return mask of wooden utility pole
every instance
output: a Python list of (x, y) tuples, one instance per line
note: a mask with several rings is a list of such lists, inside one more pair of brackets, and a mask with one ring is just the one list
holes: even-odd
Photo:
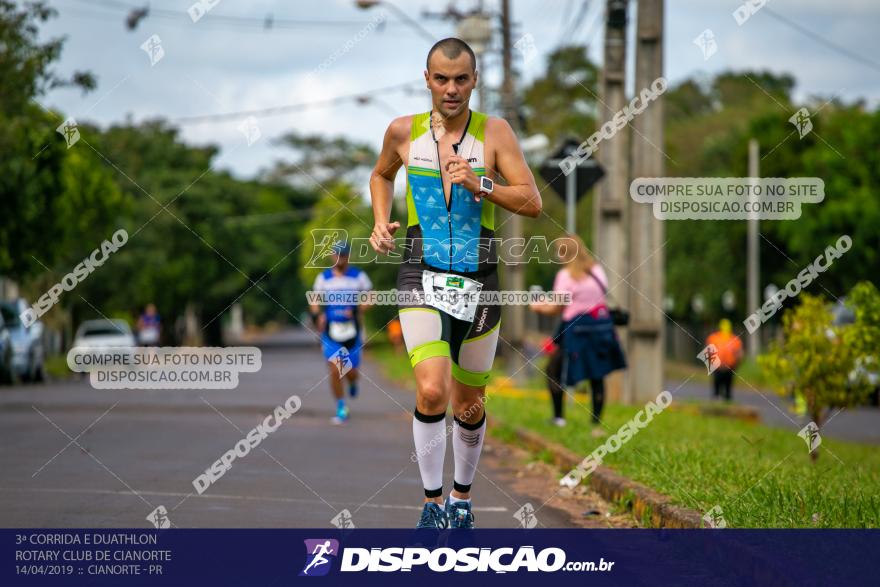
[[(760, 285), (759, 281), (760, 271), (759, 244), (759, 219), (757, 214), (750, 214), (747, 224), (747, 314), (755, 311), (760, 306), (759, 297)], [(755, 139), (750, 139), (748, 147), (748, 177), (753, 178), (752, 185), (756, 184), (760, 174), (759, 167), (759, 142)], [(758, 330), (749, 334), (747, 349), (748, 356), (754, 360), (760, 352), (760, 338)], [(757, 197), (750, 197), (751, 202), (757, 202)]]
[[(510, 0), (501, 0), (502, 55), (503, 75), (501, 94), (504, 117), (516, 133), (519, 121), (512, 64), (512, 25)], [(524, 370), (523, 343), (525, 327), (525, 305), (510, 305), (503, 308), (503, 323), (506, 327), (504, 337), (507, 343), (501, 342), (502, 351), (507, 359), (508, 373), (516, 373), (515, 379), (522, 379), (526, 374)], [(507, 239), (521, 238), (523, 234), (521, 215), (504, 212), (500, 207), (496, 207), (496, 224), (504, 222), (504, 232)], [(525, 267), (521, 264), (514, 264), (505, 267), (505, 289), (519, 291), (525, 291)]]
[[(627, 274), (627, 239), (629, 159), (627, 129), (623, 129), (610, 139), (603, 139), (596, 153), (597, 158), (607, 174), (596, 191), (593, 204), (592, 249), (598, 262), (604, 266), (609, 282), (608, 286), (617, 300), (626, 301), (627, 286), (620, 279)], [(625, 85), (627, 8), (627, 0), (608, 0), (605, 15), (604, 67), (602, 71), (599, 110), (597, 128), (611, 120), (616, 112), (620, 111), (626, 103)], [(631, 401), (629, 397), (621, 397), (626, 373), (617, 372), (609, 378), (609, 399)], [(626, 331), (622, 328), (619, 332), (624, 349), (626, 344)]]
[[(654, 398), (663, 390), (663, 354), (665, 317), (662, 310), (664, 286), (664, 227), (662, 222), (654, 217), (651, 205), (637, 204), (631, 207), (631, 221), (629, 235), (630, 288), (628, 297), (631, 314), (628, 343), (629, 374), (627, 395), (633, 401), (640, 404)], [(652, 86), (652, 82), (663, 75), (663, 50), (664, 0), (639, 0), (637, 19), (635, 93)], [(665, 172), (663, 119), (664, 98), (660, 97), (633, 119), (633, 177), (663, 177)]]

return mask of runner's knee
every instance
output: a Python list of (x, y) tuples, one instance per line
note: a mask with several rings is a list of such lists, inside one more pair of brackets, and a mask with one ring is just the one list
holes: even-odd
[(452, 402), (454, 416), (460, 420), (469, 423), (474, 423), (478, 421), (482, 418), (484, 411), (484, 389), (480, 388), (479, 390), (472, 393), (460, 393), (460, 388), (458, 393), (453, 393)]
[(446, 409), (448, 401), (448, 392), (445, 385), (441, 381), (435, 380), (430, 380), (417, 383), (417, 404), (421, 412), (432, 414)]

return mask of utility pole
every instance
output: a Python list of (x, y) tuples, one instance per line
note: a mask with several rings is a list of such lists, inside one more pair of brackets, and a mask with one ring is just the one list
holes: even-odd
[[(503, 75), (501, 94), (504, 117), (516, 133), (519, 121), (512, 64), (511, 13), (510, 0), (501, 0), (502, 57)], [(525, 305), (510, 305), (504, 307), (503, 321), (507, 324), (506, 340), (512, 349), (503, 349), (508, 361), (508, 369), (510, 373), (516, 373), (515, 379), (522, 379), (525, 375), (524, 371), (523, 344), (525, 325)], [(503, 222), (507, 239), (521, 238), (523, 233), (522, 224), (522, 217), (516, 214), (504, 212), (500, 207), (496, 207), (496, 223)], [(510, 265), (505, 268), (506, 280), (506, 289), (516, 291), (525, 291), (525, 267), (519, 263)]]
[[(747, 312), (755, 311), (759, 305), (760, 280), (759, 233), (759, 219), (757, 213), (751, 213), (747, 221)], [(757, 183), (757, 179), (760, 175), (759, 164), (759, 142), (753, 138), (748, 143), (748, 173), (753, 185)], [(748, 355), (751, 359), (755, 359), (760, 352), (760, 337), (757, 330), (749, 334), (747, 349)], [(750, 200), (754, 202), (758, 199), (751, 194)]]
[[(628, 344), (629, 377), (627, 395), (633, 401), (640, 404), (653, 398), (663, 390), (663, 355), (665, 316), (662, 310), (664, 286), (664, 256), (663, 252), (664, 228), (662, 222), (654, 217), (651, 205), (633, 205), (631, 209), (630, 242), (630, 277), (629, 304), (631, 315)], [(663, 50), (664, 0), (639, 0), (637, 20), (635, 92), (651, 87), (653, 80), (663, 76)], [(663, 177), (665, 172), (664, 156), (663, 98), (655, 101), (633, 120), (633, 177)]]
[[(621, 278), (627, 274), (627, 249), (626, 226), (629, 199), (628, 192), (628, 133), (623, 131), (602, 142), (597, 152), (599, 162), (606, 171), (606, 176), (595, 193), (593, 205), (592, 247), (597, 261), (606, 269), (609, 290), (626, 291), (620, 288)], [(597, 128), (613, 118), (614, 114), (622, 109), (626, 102), (625, 83), (627, 8), (627, 0), (607, 0), (604, 51), (604, 66), (602, 71), (599, 110)], [(627, 374), (618, 372), (609, 377), (609, 399), (631, 401), (629, 397), (623, 397), (622, 390)], [(621, 328), (620, 335), (622, 344), (626, 347), (626, 331)]]

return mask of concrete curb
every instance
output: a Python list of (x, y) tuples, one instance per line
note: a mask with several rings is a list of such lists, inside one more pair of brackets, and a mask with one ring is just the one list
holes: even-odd
[[(600, 466), (589, 477), (590, 486), (605, 499), (615, 503), (628, 502), (628, 507), (639, 520), (650, 519), (651, 526), (657, 528), (703, 528), (702, 514), (694, 510), (673, 504), (672, 499), (625, 477), (605, 466)], [(535, 433), (518, 427), (514, 431), (519, 441), (530, 449), (537, 451), (549, 452), (557, 466), (567, 470), (573, 469), (582, 461), (582, 457), (568, 448), (547, 440)]]
[[(600, 466), (589, 477), (591, 487), (605, 499), (615, 503), (628, 502), (628, 507), (639, 520), (650, 519), (653, 528), (703, 528), (703, 522), (701, 514), (695, 510), (674, 505), (670, 498), (627, 478), (604, 466)], [(550, 453), (555, 464), (567, 471), (573, 469), (582, 461), (583, 457), (563, 446), (547, 440), (536, 433), (520, 428), (514, 430), (519, 442), (534, 451), (545, 451)], [(490, 417), (487, 422), (490, 429), (496, 429), (504, 425)]]
[(748, 406), (733, 404), (715, 404), (693, 403), (678, 403), (680, 404), (668, 406), (670, 410), (693, 415), (703, 415), (715, 417), (721, 417), (756, 423), (760, 422), (760, 413), (758, 409), (752, 406)]
[[(627, 499), (629, 508), (639, 520), (650, 519), (653, 528), (699, 529), (704, 527), (701, 514), (695, 510), (675, 505), (670, 498), (627, 478), (604, 466), (600, 466), (589, 476), (591, 488), (607, 500), (617, 503)], [(796, 583), (789, 578), (789, 569), (781, 568), (779, 562), (769, 558), (758, 548), (737, 539), (736, 531), (706, 529), (707, 532), (722, 532), (723, 544), (709, 542), (707, 548), (701, 555), (714, 559), (720, 568), (727, 568), (741, 584), (762, 584), (795, 587)], [(518, 440), (530, 449), (550, 453), (555, 463), (563, 468), (572, 469), (582, 460), (575, 452), (525, 429), (519, 428), (514, 430)], [(731, 560), (745, 561), (741, 564), (730, 567)], [(668, 535), (667, 539), (674, 539), (674, 535)]]

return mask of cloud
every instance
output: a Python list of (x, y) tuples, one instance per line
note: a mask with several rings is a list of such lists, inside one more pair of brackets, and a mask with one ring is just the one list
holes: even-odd
[[(99, 77), (99, 89), (84, 97), (72, 90), (55, 90), (43, 101), (66, 115), (78, 116), (106, 125), (132, 116), (135, 121), (159, 115), (169, 118), (262, 108), (325, 99), (421, 78), (428, 42), (389, 12), (386, 26), (373, 28), (346, 51), (340, 51), (375, 17), (380, 7), (362, 12), (347, 0), (298, 4), (295, 12), (287, 2), (264, 0), (243, 4), (221, 2), (199, 22), (150, 16), (134, 33), (123, 28), (124, 13), (100, 4), (69, 2), (55, 3), (61, 16), (46, 26), (42, 37), (68, 36), (58, 71), (90, 70)], [(880, 77), (867, 68), (807, 38), (760, 11), (740, 28), (731, 15), (738, 1), (682, 0), (666, 4), (665, 64), (668, 78), (674, 83), (703, 71), (714, 73), (727, 69), (763, 69), (794, 74), (798, 82), (798, 98), (842, 91), (845, 100), (866, 97), (875, 104), (880, 98)], [(396, 92), (380, 96), (383, 102), (364, 105), (350, 103), (261, 118), (262, 140), (247, 148), (235, 122), (183, 125), (182, 137), (195, 143), (216, 143), (222, 148), (219, 164), (240, 176), (249, 176), (285, 153), (271, 140), (289, 130), (347, 136), (379, 147), (386, 126), (394, 115), (428, 110), (430, 104), (424, 91), (413, 95)], [(880, 52), (880, 41), (874, 32), (880, 4), (852, 0), (837, 0), (832, 7), (820, 0), (772, 0), (766, 6), (869, 59)], [(542, 73), (548, 54), (562, 42), (591, 42), (590, 55), (601, 58), (601, 19), (593, 29), (593, 39), (585, 38), (595, 8), (590, 8), (583, 28), (567, 39), (559, 39), (561, 12), (549, 8), (567, 3), (514, 2), (514, 18), (521, 34), (530, 33), (541, 56), (522, 67), (524, 83)], [(248, 15), (261, 18), (270, 13), (279, 18), (350, 21), (354, 24), (266, 30), (259, 27), (230, 26), (211, 15)], [(707, 63), (691, 41), (707, 27), (713, 29), (720, 49)], [(152, 33), (161, 35), (166, 57), (153, 68), (139, 45)], [(440, 38), (454, 33), (450, 22), (421, 19), (417, 6), (400, 5)], [(500, 81), (496, 56), (482, 79), (494, 87)], [(154, 9), (185, 10), (180, 3), (165, 1), (150, 3)], [(307, 83), (307, 75), (323, 64), (320, 74)]]

